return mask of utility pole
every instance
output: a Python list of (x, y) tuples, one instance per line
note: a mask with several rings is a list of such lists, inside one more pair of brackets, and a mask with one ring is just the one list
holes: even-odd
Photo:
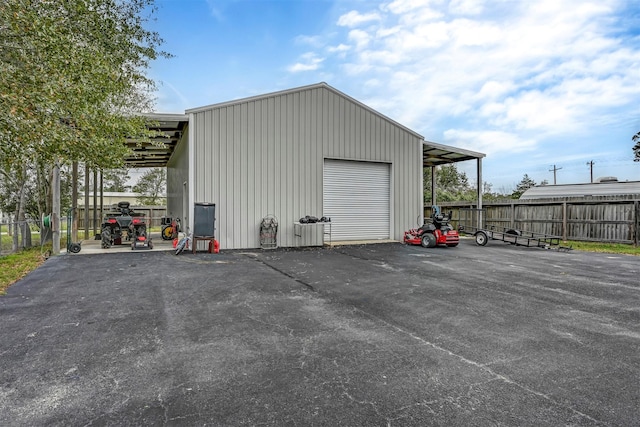
[(589, 167), (590, 165), (590, 182), (593, 183), (593, 168), (594, 162), (592, 161), (586, 163)]
[(561, 169), (563, 168), (561, 167), (557, 168), (555, 164), (554, 166), (553, 164), (552, 169), (548, 170), (551, 171), (553, 171), (554, 181), (554, 185), (556, 185), (556, 172)]
[(60, 255), (60, 207), (61, 209), (60, 200), (61, 185), (60, 178), (60, 167), (57, 158), (53, 166), (51, 187), (52, 185), (52, 223), (51, 227), (52, 233), (52, 255)]

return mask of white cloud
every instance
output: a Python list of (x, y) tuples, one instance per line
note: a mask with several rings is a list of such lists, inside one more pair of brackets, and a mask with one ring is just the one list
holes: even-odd
[(324, 45), (324, 41), (322, 37), (318, 36), (299, 35), (294, 40), (296, 44), (302, 45), (306, 45), (311, 46), (317, 48), (321, 47)]
[(444, 132), (444, 143), (454, 146), (484, 153), (488, 156), (497, 155), (504, 153), (517, 153), (528, 152), (534, 150), (538, 142), (533, 139), (524, 139), (515, 133), (499, 131), (478, 131), (454, 129), (449, 129)]
[[(533, 153), (547, 146), (572, 146), (582, 152), (586, 140), (598, 128), (608, 126), (629, 126), (638, 120), (640, 36), (628, 35), (638, 30), (619, 26), (626, 16), (619, 8), (627, 4), (616, 0), (537, 0), (533, 2), (517, 2), (506, 0), (395, 0), (369, 3), (371, 7), (343, 14), (332, 34), (332, 48), (325, 48), (326, 61), (341, 69), (347, 86), (351, 83), (356, 90), (352, 95), (360, 98), (367, 104), (435, 141), (442, 137), (442, 142), (498, 156), (507, 153)], [(540, 151), (541, 159), (550, 156)]]
[(309, 52), (304, 54), (300, 57), (300, 61), (288, 67), (288, 71), (294, 73), (308, 71), (313, 71), (318, 69), (325, 58), (318, 57), (314, 52)]
[(211, 14), (217, 21), (221, 21), (225, 20), (224, 9), (226, 5), (226, 2), (222, 2), (217, 0), (206, 0), (209, 10)]
[(327, 51), (332, 53), (339, 52), (337, 53), (345, 52), (351, 49), (348, 45), (341, 43), (339, 45), (335, 46), (331, 46), (327, 48)]
[(340, 16), (337, 23), (338, 26), (353, 27), (357, 26), (360, 24), (378, 20), (381, 18), (377, 12), (373, 12), (365, 14), (361, 14), (356, 11), (351, 11), (344, 15)]
[(429, 10), (429, 0), (395, 0), (382, 6), (382, 10), (387, 10), (395, 14), (403, 14), (410, 13), (415, 11), (424, 12), (425, 10)]
[[(421, 1), (398, 0), (386, 4), (378, 10), (382, 14), (379, 26), (353, 27), (348, 34), (349, 41), (355, 43), (357, 56), (350, 56), (349, 71), (366, 74), (365, 78), (386, 79), (383, 75), (369, 75), (373, 72), (388, 72), (391, 65), (397, 71), (386, 76), (392, 96), (399, 99), (393, 104), (402, 110), (402, 105), (411, 106), (413, 113), (401, 112), (402, 116), (438, 115), (443, 116), (470, 113), (478, 119), (498, 114), (491, 118), (491, 125), (547, 132), (567, 132), (585, 123), (585, 111), (590, 113), (594, 108), (588, 101), (590, 97), (601, 105), (617, 105), (623, 97), (638, 95), (639, 91), (627, 78), (611, 76), (615, 72), (628, 76), (639, 59), (638, 51), (620, 47), (615, 39), (606, 33), (607, 18), (600, 16), (610, 9), (607, 5), (566, 2), (555, 0), (508, 4), (510, 16), (493, 16), (488, 14), (460, 19), (448, 15), (444, 4)], [(458, 13), (477, 14), (491, 9), (488, 4), (477, 8), (468, 8), (471, 4), (460, 1), (448, 4)], [(420, 98), (421, 104), (408, 101), (416, 97)]]
[(365, 31), (356, 29), (350, 31), (348, 36), (350, 41), (354, 42), (356, 46), (356, 49), (360, 50), (367, 46), (371, 40), (371, 35)]
[(449, 6), (449, 10), (452, 14), (469, 15), (473, 15), (478, 14), (482, 12), (484, 8), (484, 1), (478, 0), (451, 0)]

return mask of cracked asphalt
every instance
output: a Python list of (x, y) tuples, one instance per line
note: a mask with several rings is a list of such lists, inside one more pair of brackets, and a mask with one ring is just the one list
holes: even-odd
[(484, 248), (465, 238), (457, 248), (425, 248), (394, 243), (309, 249), (185, 254), (157, 251), (64, 255), (53, 258), (11, 288), (0, 300), (0, 426), (208, 425), (217, 426), (545, 426), (640, 425), (640, 258), (573, 251), (565, 253), (493, 242)]

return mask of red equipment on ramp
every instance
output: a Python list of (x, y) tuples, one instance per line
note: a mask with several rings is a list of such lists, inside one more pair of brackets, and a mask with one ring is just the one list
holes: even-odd
[(444, 245), (450, 247), (456, 247), (459, 243), (459, 233), (449, 224), (451, 213), (448, 215), (441, 214), (439, 207), (433, 205), (433, 212), (429, 220), (428, 219), (422, 227), (408, 230), (404, 235), (404, 241), (406, 244), (419, 245), (430, 248), (440, 245)]

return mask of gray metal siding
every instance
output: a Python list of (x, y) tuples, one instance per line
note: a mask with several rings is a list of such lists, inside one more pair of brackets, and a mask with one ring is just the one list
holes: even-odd
[[(188, 155), (189, 151), (188, 142), (189, 127), (187, 126), (170, 159), (167, 166), (167, 216), (180, 218), (183, 224), (187, 224), (187, 213), (183, 211), (183, 203), (184, 191), (188, 189)], [(187, 188), (182, 184), (187, 181)]]
[(302, 238), (294, 235), (293, 222), (306, 215), (323, 216), (323, 164), (325, 158), (385, 162), (391, 164), (392, 219), (392, 238), (401, 239), (403, 230), (414, 224), (422, 206), (422, 192), (421, 139), (416, 135), (346, 97), (325, 87), (306, 89), (193, 111), (195, 176), (193, 202), (212, 202), (217, 204), (217, 233), (222, 249), (259, 247), (259, 224), (262, 217), (271, 214), (279, 219), (278, 246), (320, 245), (324, 242), (321, 229), (305, 233)]

